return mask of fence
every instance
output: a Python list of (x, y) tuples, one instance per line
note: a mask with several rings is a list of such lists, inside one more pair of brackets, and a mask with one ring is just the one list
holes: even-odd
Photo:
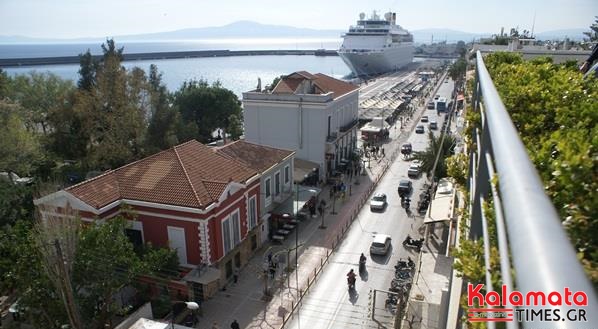
[[(489, 262), (489, 243), (487, 215), (482, 208), (486, 200), (493, 200), (502, 280), (508, 291), (513, 292), (515, 287), (512, 276), (511, 257), (516, 275), (516, 287), (525, 297), (527, 292), (543, 292), (546, 296), (555, 291), (563, 296), (566, 287), (573, 292), (585, 292), (588, 297), (588, 305), (595, 310), (585, 313), (587, 322), (564, 321), (554, 322), (535, 322), (536, 327), (549, 328), (598, 328), (598, 302), (593, 288), (583, 270), (569, 241), (554, 207), (544, 191), (544, 187), (508, 114), (489, 75), (479, 50), (477, 56), (476, 80), (473, 98), (473, 110), (481, 113), (481, 127), (473, 130), (474, 145), (470, 159), (470, 175), (469, 179), (471, 228), (470, 239), (482, 238), (485, 246), (486, 292), (501, 290), (492, 286)], [(531, 306), (526, 308), (538, 311), (544, 308), (559, 309), (561, 316), (567, 316), (567, 311), (579, 308), (574, 305), (566, 305), (560, 306)], [(506, 322), (508, 328), (518, 328), (518, 321)], [(489, 322), (488, 327), (493, 328), (495, 323)], [(506, 308), (512, 308), (507, 300)]]

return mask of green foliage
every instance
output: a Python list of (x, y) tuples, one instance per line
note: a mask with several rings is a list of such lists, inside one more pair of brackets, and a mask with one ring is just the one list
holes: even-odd
[(168, 100), (169, 94), (161, 79), (161, 73), (158, 72), (157, 66), (153, 64), (150, 67), (150, 71), (148, 80), (149, 86), (151, 113), (152, 113), (148, 128), (146, 142), (148, 151), (156, 151), (166, 149), (179, 143), (178, 129), (181, 125), (180, 115), (177, 110), (170, 105)]
[[(116, 217), (102, 224), (92, 224), (82, 227), (78, 235), (73, 269), (72, 284), (77, 305), (85, 323), (90, 327), (103, 328), (113, 315), (120, 311), (113, 303), (112, 296), (125, 286), (135, 285), (139, 274), (152, 274), (165, 277), (173, 276), (178, 267), (178, 259), (175, 251), (161, 248), (146, 248), (141, 256), (136, 254), (125, 233), (127, 225), (123, 217)], [(14, 290), (20, 298), (20, 305), (29, 309), (27, 321), (39, 328), (59, 328), (61, 324), (68, 323), (64, 306), (55, 287), (49, 279), (42, 264), (42, 254), (39, 247), (53, 248), (45, 244), (39, 244), (40, 238), (37, 232), (33, 230), (31, 221), (18, 221), (13, 226), (0, 227), (0, 291)]]
[(13, 225), (20, 219), (33, 218), (34, 207), (33, 202), (33, 187), (19, 184), (14, 184), (4, 179), (0, 179), (0, 227)]
[(466, 186), (468, 176), (469, 164), (469, 159), (467, 155), (463, 153), (459, 153), (449, 157), (446, 159), (447, 175), (454, 178), (456, 183), (462, 186)]
[(49, 126), (48, 117), (51, 112), (63, 106), (68, 99), (70, 94), (74, 91), (74, 85), (68, 80), (64, 80), (52, 73), (43, 73), (31, 72), (26, 75), (18, 75), (13, 78), (10, 84), (9, 94), (9, 98), (20, 105), (23, 111), (23, 115), (25, 119), (25, 123), (30, 131), (41, 131), (45, 136), (48, 132)]
[(273, 90), (281, 79), (285, 77), (285, 75), (281, 75), (273, 79), (272, 83), (269, 86), (270, 90)]
[(590, 24), (590, 31), (584, 32), (583, 32), (588, 38), (587, 40), (591, 42), (595, 42), (598, 41), (598, 16), (595, 16), (596, 20), (595, 21), (591, 26)]
[(463, 79), (466, 71), (467, 65), (467, 63), (465, 59), (461, 57), (451, 65), (448, 72), (450, 77), (455, 81), (458, 81)]
[(243, 132), (242, 122), (238, 115), (232, 114), (231, 114), (228, 119), (228, 124), (227, 131), (230, 135), (233, 140), (237, 140), (242, 136)]
[(81, 230), (78, 243), (73, 272), (74, 289), (77, 293), (83, 318), (105, 324), (110, 314), (115, 311), (112, 296), (122, 288), (132, 282), (142, 267), (139, 259), (133, 250), (133, 246), (124, 233), (127, 226), (126, 221), (122, 218), (114, 218), (104, 224), (91, 226), (86, 229)]
[(22, 116), (23, 110), (18, 104), (10, 103), (4, 100), (0, 100), (0, 127), (3, 127), (0, 131), (0, 171), (15, 172), (22, 176), (29, 174), (34, 170), (33, 164), (41, 159), (42, 156), (39, 141), (36, 135), (26, 128), (25, 121)]
[(80, 68), (78, 72), (80, 77), (77, 83), (77, 85), (80, 90), (91, 91), (95, 85), (96, 81), (96, 71), (99, 64), (93, 57), (89, 49), (83, 54), (79, 54)]
[(8, 95), (8, 90), (9, 78), (6, 72), (0, 68), (0, 100), (1, 100)]
[(530, 158), (535, 165), (546, 187), (546, 192), (550, 196), (566, 227), (572, 242), (582, 257), (587, 271), (594, 283), (598, 285), (598, 233), (598, 196), (595, 192), (598, 188), (598, 176), (596, 168), (598, 152), (598, 84), (595, 79), (584, 79), (575, 67), (564, 65), (556, 65), (543, 60), (524, 62), (512, 54), (495, 53), (487, 56), (485, 61), (500, 95), (528, 151)]
[(429, 144), (425, 151), (417, 151), (413, 153), (409, 160), (417, 160), (421, 162), (421, 171), (431, 175), (438, 152), (440, 152), (440, 156), (436, 165), (436, 169), (433, 177), (439, 178), (446, 177), (447, 173), (445, 161), (447, 157), (451, 155), (455, 141), (454, 137), (450, 135), (445, 135), (441, 150), (441, 138), (436, 138), (430, 130), (429, 135)]
[(174, 93), (173, 102), (180, 112), (184, 127), (193, 122), (197, 128), (197, 134), (193, 137), (204, 143), (211, 141), (211, 135), (216, 129), (228, 127), (228, 120), (231, 115), (235, 115), (240, 118), (242, 112), (239, 101), (236, 95), (231, 91), (222, 87), (219, 83), (215, 83), (210, 86), (204, 80), (196, 81), (192, 80), (183, 83), (180, 89)]

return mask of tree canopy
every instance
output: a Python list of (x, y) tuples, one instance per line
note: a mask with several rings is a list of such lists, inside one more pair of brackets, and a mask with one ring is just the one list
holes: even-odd
[(598, 284), (598, 216), (598, 194), (598, 172), (595, 165), (598, 153), (598, 84), (595, 78), (585, 79), (574, 66), (553, 64), (550, 60), (538, 59), (531, 61), (523, 61), (521, 55), (513, 53), (495, 53), (487, 56), (485, 61), (494, 83), (528, 151), (530, 158), (535, 165), (556, 208), (560, 215), (572, 241), (577, 249), (588, 272), (593, 281)]

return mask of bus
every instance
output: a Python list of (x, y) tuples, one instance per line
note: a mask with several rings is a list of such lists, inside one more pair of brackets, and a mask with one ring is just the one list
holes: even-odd
[(446, 112), (447, 110), (447, 99), (444, 97), (440, 97), (436, 102), (436, 110), (439, 112)]

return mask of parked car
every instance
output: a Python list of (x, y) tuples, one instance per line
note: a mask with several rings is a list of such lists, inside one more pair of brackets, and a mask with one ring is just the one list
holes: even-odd
[(431, 120), (429, 123), (429, 128), (432, 130), (436, 130), (437, 128), (437, 122), (435, 120)]
[(389, 235), (381, 234), (375, 234), (374, 237), (370, 247), (370, 253), (373, 255), (386, 255), (390, 249), (391, 245), (391, 238)]
[(415, 160), (411, 163), (407, 173), (409, 178), (410, 177), (415, 178), (419, 176), (421, 168), (421, 164), (419, 161)]
[(423, 125), (418, 125), (415, 130), (415, 133), (419, 134), (423, 134), (425, 131), (425, 130)]
[(412, 189), (412, 183), (410, 180), (404, 179), (399, 182), (398, 191), (399, 196), (407, 196), (411, 193)]
[(387, 198), (386, 194), (382, 193), (376, 193), (370, 201), (370, 208), (372, 211), (379, 210), (384, 210), (386, 206), (387, 202)]
[(438, 100), (440, 97), (439, 93), (438, 95), (437, 93), (434, 98), (434, 100)]
[(427, 109), (433, 109), (431, 110), (435, 109), (435, 103), (433, 102), (429, 102), (427, 105)]
[(407, 155), (411, 154), (412, 150), (412, 144), (410, 143), (406, 143), (401, 146), (401, 154)]
[(421, 118), (421, 122), (428, 122), (428, 116), (426, 115), (427, 116), (422, 116)]

